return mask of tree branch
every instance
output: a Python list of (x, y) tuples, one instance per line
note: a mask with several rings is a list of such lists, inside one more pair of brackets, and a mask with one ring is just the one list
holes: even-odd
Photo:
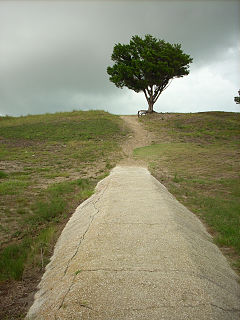
[(153, 98), (154, 103), (156, 102), (160, 95), (170, 84), (172, 80), (173, 79), (169, 79), (167, 78), (163, 84), (161, 85), (163, 86), (158, 86), (155, 90)]
[(147, 89), (146, 89), (149, 95), (150, 98), (151, 94), (151, 91), (147, 86)]
[(149, 101), (149, 97), (147, 95), (147, 90), (145, 88), (143, 91), (145, 95), (146, 100)]
[(154, 104), (156, 102), (160, 95), (162, 91), (160, 89), (154, 99)]
[(157, 86), (156, 87), (154, 91), (153, 99), (155, 100), (155, 99), (159, 92), (160, 88), (161, 87)]
[(167, 84), (166, 85), (162, 90), (163, 91), (170, 85), (173, 79), (174, 78), (170, 79), (169, 79)]

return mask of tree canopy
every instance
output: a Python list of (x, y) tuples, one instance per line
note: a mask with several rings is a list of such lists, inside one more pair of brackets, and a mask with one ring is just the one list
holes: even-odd
[(182, 77), (189, 74), (189, 65), (192, 61), (191, 57), (183, 52), (180, 44), (171, 44), (162, 40), (157, 39), (150, 35), (146, 35), (144, 39), (136, 35), (132, 37), (129, 44), (121, 44), (119, 43), (114, 46), (113, 52), (111, 57), (114, 62), (113, 66), (107, 68), (107, 72), (110, 76), (110, 81), (120, 88), (126, 87), (137, 92), (143, 91), (148, 103), (148, 112), (153, 112), (153, 106), (164, 89), (166, 89), (172, 79)]

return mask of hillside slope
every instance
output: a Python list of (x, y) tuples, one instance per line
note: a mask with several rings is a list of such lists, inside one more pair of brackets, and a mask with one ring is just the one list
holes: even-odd
[(104, 177), (121, 157), (121, 143), (125, 139), (127, 132), (124, 122), (118, 117), (102, 111), (76, 111), (70, 112), (22, 117), (5, 117), (0, 119), (0, 220), (1, 224), (0, 269), (0, 319), (16, 319), (26, 312), (29, 301), (47, 262), (52, 253), (55, 242), (72, 213), (79, 204), (91, 195), (97, 182)]
[(215, 112), (191, 114), (157, 114), (149, 115), (140, 119), (145, 128), (155, 135), (154, 142), (151, 146), (135, 149), (135, 158), (147, 161), (152, 174), (167, 187), (170, 192), (176, 196), (178, 200), (199, 216), (214, 237), (214, 241), (219, 245), (224, 253), (230, 258), (232, 265), (236, 270), (240, 271), (240, 113)]

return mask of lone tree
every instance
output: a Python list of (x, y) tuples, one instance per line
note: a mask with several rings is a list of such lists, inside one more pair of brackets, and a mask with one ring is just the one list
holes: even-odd
[(128, 45), (118, 43), (114, 47), (111, 58), (115, 62), (113, 66), (107, 68), (107, 72), (110, 76), (110, 81), (114, 83), (117, 87), (122, 88), (125, 86), (137, 92), (143, 91), (148, 103), (148, 112), (153, 113), (153, 106), (162, 92), (168, 87), (172, 79), (182, 77), (189, 74), (189, 65), (192, 61), (192, 58), (188, 55), (183, 53), (180, 44), (171, 44), (163, 40), (159, 40), (150, 35), (146, 35), (144, 39), (138, 36), (133, 36)]

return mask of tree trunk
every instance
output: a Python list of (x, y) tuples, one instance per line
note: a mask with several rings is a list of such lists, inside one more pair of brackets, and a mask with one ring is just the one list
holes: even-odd
[(148, 100), (148, 107), (149, 105), (148, 109), (148, 113), (153, 113), (153, 104), (154, 104), (151, 98)]
[(153, 106), (155, 101), (154, 100), (153, 91), (152, 86), (151, 88), (143, 90), (144, 93), (147, 101), (148, 103), (148, 113), (152, 113), (154, 112), (153, 110)]

